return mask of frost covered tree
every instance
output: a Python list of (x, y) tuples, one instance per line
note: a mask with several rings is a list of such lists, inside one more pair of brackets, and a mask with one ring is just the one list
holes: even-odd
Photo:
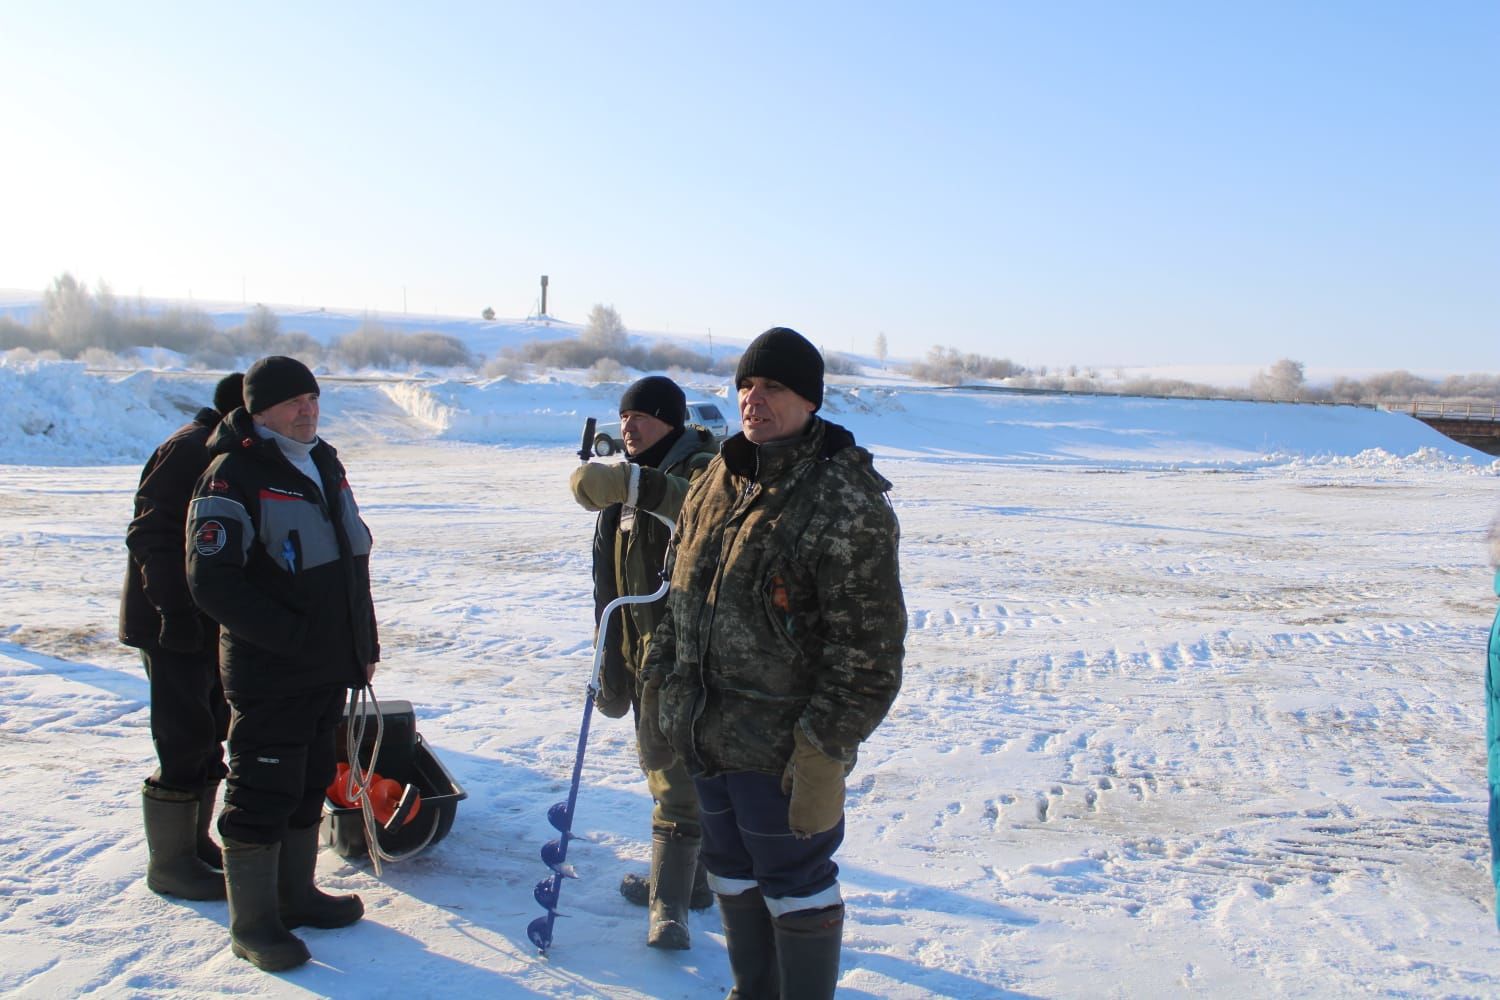
[(1306, 381), (1303, 363), (1287, 358), (1283, 358), (1274, 363), (1267, 372), (1258, 373), (1252, 380), (1250, 387), (1254, 395), (1278, 399), (1292, 400), (1297, 398)]
[(881, 331), (877, 335), (875, 342), (874, 353), (883, 370), (888, 356), (888, 344), (885, 332)]
[(591, 310), (584, 330), (581, 335), (581, 339), (590, 346), (599, 349), (606, 355), (612, 355), (626, 347), (626, 329), (617, 311), (611, 306), (596, 303)]
[(246, 341), (255, 348), (266, 348), (280, 335), (280, 322), (275, 313), (263, 304), (257, 303), (246, 317), (244, 325)]
[(84, 348), (92, 346), (110, 347), (102, 330), (107, 324), (86, 286), (81, 283), (70, 273), (65, 272), (55, 279), (51, 287), (44, 292), (43, 305), (44, 325), (53, 342), (65, 356), (74, 356)]

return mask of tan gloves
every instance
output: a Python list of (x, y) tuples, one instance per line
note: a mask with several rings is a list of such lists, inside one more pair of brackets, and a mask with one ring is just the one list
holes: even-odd
[(833, 828), (842, 816), (845, 797), (845, 769), (842, 762), (829, 757), (814, 746), (798, 724), (794, 729), (795, 748), (782, 776), (781, 787), (783, 793), (791, 796), (788, 815), (789, 827), (795, 835), (804, 839)]
[(668, 768), (676, 759), (676, 755), (662, 731), (659, 719), (660, 697), (660, 678), (649, 674), (641, 690), (639, 719), (637, 737), (641, 765), (644, 770), (659, 771)]
[(599, 511), (617, 503), (634, 504), (639, 482), (639, 466), (629, 463), (603, 463), (587, 462), (575, 469), (570, 478), (570, 487), (576, 501), (588, 511)]
[(594, 699), (597, 709), (605, 716), (612, 719), (622, 718), (631, 708), (630, 690), (626, 685), (634, 682), (621, 665), (611, 670), (611, 665), (606, 663), (600, 674), (600, 685)]

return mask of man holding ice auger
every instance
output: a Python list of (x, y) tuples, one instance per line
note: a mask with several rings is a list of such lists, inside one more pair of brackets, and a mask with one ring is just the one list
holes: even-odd
[[(646, 654), (663, 607), (661, 601), (624, 606), (606, 622), (596, 621), (603, 608), (618, 596), (651, 594), (658, 589), (670, 535), (668, 527), (646, 512), (656, 512), (674, 521), (691, 480), (699, 476), (717, 450), (710, 431), (686, 424), (686, 398), (680, 387), (664, 376), (647, 376), (629, 386), (618, 402), (627, 463), (584, 463), (572, 475), (570, 485), (576, 501), (587, 510), (599, 512), (593, 541), (593, 572), (596, 624), (607, 631), (596, 705), (604, 715), (617, 719), (630, 710), (639, 725), (640, 685)], [(668, 761), (663, 767), (643, 767), (654, 803), (652, 819), (652, 861), (648, 879), (628, 873), (620, 886), (626, 898), (649, 907), (648, 946), (666, 949), (689, 948), (688, 909), (704, 909), (713, 902), (699, 858), (701, 827), (693, 781), (680, 762)]]

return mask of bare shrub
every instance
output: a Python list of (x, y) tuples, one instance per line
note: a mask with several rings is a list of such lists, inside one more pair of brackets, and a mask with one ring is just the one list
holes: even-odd
[(305, 359), (310, 358), (321, 362), (325, 353), (323, 345), (306, 333), (295, 331), (277, 335), (267, 347), (267, 353), (271, 353), (297, 357)]
[(473, 366), (474, 356), (463, 343), (453, 336), (431, 332), (422, 332), (408, 335), (386, 329), (374, 323), (366, 323), (354, 332), (338, 339), (329, 348), (335, 358), (353, 368), (439, 367)]
[[(1027, 373), (1025, 369), (1007, 359), (994, 358), (972, 353), (964, 354), (950, 347), (935, 346), (930, 348), (926, 360), (911, 363), (909, 370), (914, 377), (941, 384), (956, 385), (969, 380), (995, 380), (1009, 378)], [(1046, 372), (1044, 368), (1039, 374), (1045, 376)]]
[(666, 342), (650, 346), (636, 345), (590, 336), (586, 332), (575, 338), (530, 342), (504, 352), (522, 361), (549, 368), (566, 368), (587, 369), (602, 360), (610, 360), (624, 367), (647, 371), (663, 370), (674, 367), (703, 372), (715, 370), (707, 356), (673, 343)]
[(7, 316), (0, 316), (0, 351), (22, 348), (32, 351), (41, 351), (50, 349), (54, 346), (51, 338), (44, 330), (20, 323)]
[(627, 373), (618, 362), (611, 358), (601, 358), (588, 369), (588, 376), (594, 383), (612, 383), (623, 382), (627, 380)]
[(853, 375), (858, 374), (859, 368), (857, 362), (845, 355), (834, 352), (823, 352), (825, 374), (846, 375)]
[(478, 373), (484, 378), (490, 379), (504, 377), (522, 379), (528, 376), (530, 367), (528, 363), (514, 353), (502, 353), (485, 362)]
[(633, 363), (632, 367), (644, 370), (665, 370), (669, 368), (676, 368), (700, 372), (706, 372), (710, 370), (711, 363), (708, 357), (676, 343), (664, 342), (644, 349), (638, 349), (641, 353), (635, 356), (640, 363)]

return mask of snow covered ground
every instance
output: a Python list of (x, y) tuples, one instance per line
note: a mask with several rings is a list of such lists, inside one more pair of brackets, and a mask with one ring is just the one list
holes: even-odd
[[(1500, 992), (1500, 949), (1487, 874), (1482, 689), (1483, 642), (1494, 607), (1482, 536), (1500, 501), (1497, 464), (1403, 416), (1346, 407), (985, 395), (845, 385), (829, 396), (828, 416), (851, 427), (895, 485), (910, 628), (905, 688), (850, 779), (849, 838), (839, 857), (849, 911), (840, 994), (847, 997), (1318, 996), (1493, 996)], [(644, 916), (615, 892), (622, 871), (645, 868), (649, 803), (625, 723), (595, 718), (570, 857), (582, 877), (565, 885), (554, 949), (543, 959), (526, 940), (549, 805), (566, 794), (589, 657), (588, 538), (592, 523), (565, 489), (583, 417), (609, 417), (620, 387), (557, 381), (473, 384), (325, 380), (324, 435), (341, 450), (377, 544), (372, 561), (385, 656), (376, 691), (417, 705), (420, 730), (469, 793), (446, 840), (380, 876), (325, 851), (321, 878), (365, 897), (367, 919), (341, 931), (304, 930), (315, 964), (271, 977), (229, 955), (224, 904), (169, 902), (145, 889), (138, 784), (152, 767), (144, 675), (113, 634), (126, 524), (140, 461), (208, 393), (211, 377), (147, 373), (103, 379), (70, 364), (0, 369), (0, 792), (0, 994), (26, 996), (722, 996), (730, 982), (716, 915), (695, 916), (693, 951), (667, 955), (644, 948)]]

